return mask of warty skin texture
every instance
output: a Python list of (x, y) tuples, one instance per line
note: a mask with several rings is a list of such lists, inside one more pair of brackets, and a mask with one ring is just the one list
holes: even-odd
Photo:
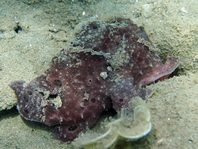
[(176, 57), (168, 58), (165, 64), (163, 64), (160, 57), (154, 52), (149, 50), (148, 46), (140, 42), (139, 39), (149, 41), (147, 36), (143, 29), (136, 26), (128, 19), (119, 18), (111, 22), (92, 22), (84, 26), (82, 30), (77, 36), (74, 46), (85, 50), (84, 51), (72, 52), (63, 51), (58, 57), (53, 60), (53, 64), (46, 72), (29, 83), (25, 83), (24, 81), (16, 81), (11, 83), (10, 86), (15, 92), (18, 102), (17, 109), (18, 107), (19, 112), (25, 119), (40, 122), (50, 126), (55, 126), (54, 133), (55, 137), (63, 141), (71, 141), (77, 137), (80, 132), (93, 127), (97, 122), (103, 112), (113, 108), (116, 112), (122, 108), (127, 107), (127, 103), (135, 97), (139, 95), (142, 99), (146, 99), (151, 93), (151, 91), (142, 87), (155, 81), (162, 77), (171, 73), (176, 69), (179, 64), (179, 60)]

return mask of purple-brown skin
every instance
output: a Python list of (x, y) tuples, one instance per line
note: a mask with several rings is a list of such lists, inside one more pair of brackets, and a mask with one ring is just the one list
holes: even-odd
[[(130, 20), (118, 18), (114, 23), (119, 24), (116, 26), (109, 23), (93, 22), (87, 25), (77, 37), (78, 46), (83, 47), (84, 51), (77, 53), (71, 53), (63, 51), (59, 57), (54, 60), (52, 66), (43, 74), (28, 84), (23, 81), (15, 81), (10, 84), (11, 88), (15, 91), (18, 101), (17, 107), (20, 113), (25, 119), (40, 122), (50, 126), (55, 126), (54, 135), (59, 139), (63, 141), (71, 141), (77, 137), (80, 132), (92, 127), (96, 124), (100, 116), (103, 112), (113, 108), (117, 111), (121, 108), (127, 106), (127, 103), (134, 97), (139, 96), (143, 99), (145, 99), (150, 95), (151, 91), (142, 87), (155, 81), (162, 77), (171, 73), (179, 66), (179, 60), (176, 58), (168, 58), (165, 64), (162, 63), (160, 57), (155, 53), (149, 50), (149, 47), (137, 41), (140, 39), (149, 40), (142, 28), (138, 28), (136, 25), (132, 24)], [(126, 63), (115, 70), (106, 54), (110, 54), (112, 57), (117, 52), (121, 49), (127, 53), (129, 57), (127, 63)], [(114, 78), (121, 76), (120, 80)], [(102, 76), (101, 73), (106, 74), (106, 76)], [(91, 52), (86, 49), (92, 49), (92, 52)], [(98, 52), (97, 55), (94, 51)]]

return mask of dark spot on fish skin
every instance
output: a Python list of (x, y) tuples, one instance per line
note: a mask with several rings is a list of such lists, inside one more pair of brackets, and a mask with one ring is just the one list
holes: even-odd
[(23, 111), (27, 114), (29, 113), (29, 110), (26, 108), (25, 107)]
[(30, 95), (30, 96), (34, 93), (30, 90), (27, 91), (28, 95)]
[(94, 103), (96, 102), (96, 99), (95, 98), (91, 98), (91, 102)]
[(119, 99), (119, 102), (123, 102), (124, 100), (123, 99)]
[(54, 85), (60, 87), (62, 86), (62, 84), (61, 80), (57, 79), (56, 78), (53, 82)]
[(74, 131), (79, 127), (75, 125), (71, 126), (68, 128), (68, 131)]

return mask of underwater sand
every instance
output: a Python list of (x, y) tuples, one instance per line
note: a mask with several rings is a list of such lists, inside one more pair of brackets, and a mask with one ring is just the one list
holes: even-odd
[(28, 82), (45, 71), (50, 65), (51, 59), (59, 54), (60, 50), (68, 48), (70, 43), (75, 37), (75, 32), (79, 31), (79, 26), (87, 21), (102, 20), (107, 20), (113, 17), (121, 17), (130, 18), (133, 22), (139, 26), (143, 26), (155, 48), (160, 54), (164, 58), (169, 55), (174, 55), (180, 58), (181, 64), (175, 76), (167, 80), (153, 84), (147, 87), (154, 90), (154, 94), (148, 99), (147, 103), (150, 108), (152, 116), (153, 130), (149, 135), (135, 142), (120, 142), (117, 146), (117, 148), (129, 149), (133, 148), (164, 149), (181, 148), (195, 149), (198, 145), (198, 67), (198, 0), (184, 1), (186, 0), (176, 1), (160, 0), (156, 1), (152, 0), (144, 0), (140, 1), (136, 0), (71, 0), (23, 0), (19, 1), (15, 0), (1, 0), (0, 3), (0, 112), (0, 142), (0, 149), (15, 148), (21, 149), (44, 148), (74, 148), (70, 145), (59, 141), (53, 138), (51, 134), (51, 128), (44, 125), (33, 122), (25, 121), (20, 117), (16, 109), (16, 99), (14, 93), (8, 86), (9, 82), (16, 80), (24, 80)]

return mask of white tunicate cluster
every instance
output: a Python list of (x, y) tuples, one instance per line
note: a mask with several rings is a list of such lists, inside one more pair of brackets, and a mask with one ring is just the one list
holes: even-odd
[(119, 139), (136, 140), (146, 135), (150, 132), (152, 127), (151, 122), (151, 118), (149, 110), (144, 103), (140, 97), (134, 97), (129, 103), (127, 108), (123, 108), (119, 111), (115, 117), (111, 118), (106, 118), (99, 124), (93, 129), (79, 135), (80, 136), (73, 141), (73, 145), (77, 146), (78, 147), (83, 147), (86, 149), (90, 149), (92, 148), (97, 149), (113, 147)]

